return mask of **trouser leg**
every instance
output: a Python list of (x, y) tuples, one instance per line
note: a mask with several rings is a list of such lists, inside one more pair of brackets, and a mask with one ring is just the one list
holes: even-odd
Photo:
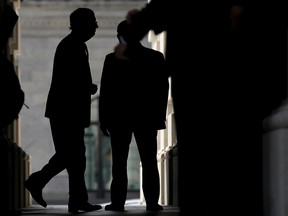
[(142, 186), (143, 192), (147, 205), (154, 205), (158, 203), (159, 196), (160, 192), (160, 181), (158, 168), (157, 163), (157, 130), (147, 130), (143, 131), (135, 131), (134, 133), (141, 161), (142, 167)]
[(79, 124), (74, 124), (70, 123), (64, 125), (57, 121), (50, 120), (52, 132), (56, 153), (49, 161), (50, 166), (58, 167), (58, 171), (62, 170), (66, 168), (68, 173), (69, 185), (69, 202), (83, 202), (88, 200), (88, 196), (85, 181), (86, 157), (85, 153), (86, 149), (84, 139), (85, 128), (80, 126)]
[(112, 155), (112, 180), (110, 189), (111, 195), (111, 202), (115, 205), (124, 206), (126, 200), (127, 192), (128, 181), (127, 170), (127, 163), (129, 150), (129, 146), (132, 138), (132, 132), (128, 130), (129, 131), (121, 130), (121, 131), (116, 129), (115, 131), (112, 130), (110, 134), (111, 141)]

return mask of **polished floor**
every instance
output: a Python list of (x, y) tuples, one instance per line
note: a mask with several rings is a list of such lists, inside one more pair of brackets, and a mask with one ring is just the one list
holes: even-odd
[[(105, 211), (104, 208), (109, 203), (107, 202), (99, 203), (103, 208), (97, 211), (89, 212), (83, 212), (76, 214), (69, 213), (67, 204), (56, 204), (48, 205), (45, 209), (41, 206), (34, 203), (30, 206), (21, 209), (10, 215), (13, 216), (51, 216), (80, 215), (101, 216), (99, 215), (108, 216), (127, 216), (125, 215), (134, 216), (179, 216), (180, 214), (179, 208), (174, 206), (163, 206), (164, 210), (156, 213), (152, 212), (146, 211), (146, 206), (140, 203), (140, 199), (131, 199), (126, 201), (125, 207), (125, 211), (123, 212)], [(96, 202), (91, 202), (94, 203)]]
[(68, 210), (67, 205), (54, 205), (48, 206), (44, 208), (38, 205), (33, 205), (19, 210), (15, 215), (20, 216), (43, 216), (76, 215), (86, 215), (95, 216), (99, 215), (108, 216), (115, 216), (119, 215), (127, 216), (125, 215), (134, 216), (179, 216), (179, 210), (177, 207), (169, 206), (164, 206), (164, 210), (156, 213), (151, 212), (147, 211), (146, 210), (145, 206), (141, 205), (134, 204), (132, 205), (127, 205), (125, 206), (125, 210), (124, 212), (120, 212), (106, 211), (104, 209), (105, 204), (103, 204), (103, 209), (96, 211), (90, 212), (86, 212), (75, 214), (69, 213)]

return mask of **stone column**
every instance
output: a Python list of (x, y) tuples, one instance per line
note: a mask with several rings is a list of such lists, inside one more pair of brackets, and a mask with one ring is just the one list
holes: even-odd
[(263, 199), (264, 207), (264, 216), (288, 216), (288, 104), (286, 100), (281, 107), (274, 112), (271, 116), (264, 120), (264, 128), (268, 130), (263, 137), (263, 183), (264, 201)]

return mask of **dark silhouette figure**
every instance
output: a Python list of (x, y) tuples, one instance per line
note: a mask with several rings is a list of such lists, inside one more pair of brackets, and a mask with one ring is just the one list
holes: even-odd
[(85, 181), (86, 158), (85, 153), (84, 132), (85, 128), (90, 126), (91, 95), (97, 92), (97, 85), (92, 83), (87, 47), (85, 43), (94, 36), (98, 25), (93, 10), (86, 8), (79, 8), (70, 14), (70, 25), (71, 33), (62, 40), (57, 47), (54, 59), (54, 64), (51, 85), (47, 100), (45, 117), (49, 118), (55, 149), (55, 153), (44, 167), (39, 171), (35, 172), (29, 176), (25, 183), (26, 188), (29, 190), (33, 198), (42, 206), (46, 207), (46, 203), (42, 196), (42, 190), (49, 181), (56, 175), (65, 169), (67, 170), (69, 179), (69, 196), (68, 211), (74, 213), (81, 211), (87, 212), (101, 209), (102, 205), (93, 205), (88, 202), (88, 196)]
[(1, 130), (11, 124), (14, 120), (18, 119), (19, 113), (24, 103), (25, 94), (21, 88), (20, 82), (18, 77), (15, 71), (13, 63), (7, 58), (7, 54), (5, 48), (7, 48), (8, 40), (12, 32), (14, 27), (18, 20), (18, 16), (11, 6), (7, 4), (8, 5), (4, 5), (3, 11), (0, 15), (0, 49), (1, 47), (0, 54), (0, 105), (0, 126)]
[(8, 126), (12, 124), (14, 120), (18, 119), (18, 116), (24, 103), (25, 95), (21, 87), (20, 82), (15, 70), (14, 65), (9, 59), (9, 52), (8, 41), (18, 20), (18, 16), (11, 5), (1, 1), (0, 8), (0, 135), (1, 157), (0, 161), (1, 165), (1, 174), (2, 182), (1, 180), (2, 188), (1, 193), (3, 197), (0, 206), (2, 214), (7, 215), (17, 215), (17, 211), (11, 208), (11, 200), (12, 194), (16, 194), (13, 186), (14, 182), (10, 182), (15, 175), (14, 174), (17, 167), (11, 166), (11, 156), (14, 157), (14, 144), (11, 139), (7, 130)]
[(146, 209), (149, 211), (159, 211), (164, 208), (158, 204), (160, 188), (159, 174), (157, 164), (157, 134), (158, 130), (165, 129), (166, 113), (169, 86), (168, 77), (164, 55), (158, 51), (144, 47), (139, 40), (127, 37), (126, 33), (127, 21), (121, 21), (117, 28), (117, 36), (119, 40), (127, 44), (128, 48), (126, 54), (130, 60), (125, 60), (117, 59), (114, 52), (107, 55), (105, 59), (101, 79), (99, 105), (99, 113), (100, 127), (103, 134), (110, 137), (112, 153), (112, 180), (110, 189), (111, 195), (111, 204), (105, 206), (105, 210), (116, 211), (124, 211), (126, 198), (128, 181), (127, 176), (127, 163), (129, 148), (133, 133), (135, 138), (142, 166), (143, 187), (142, 187), (146, 203)]
[(14, 120), (18, 119), (18, 116), (21, 109), (24, 103), (25, 94), (21, 88), (20, 82), (16, 73), (14, 69), (14, 66), (12, 62), (8, 60), (6, 56), (2, 53), (0, 55), (0, 96), (1, 105), (2, 104), (0, 108), (0, 127), (2, 128), (6, 127), (11, 124)]
[[(126, 18), (129, 24), (127, 36), (142, 39), (151, 29), (156, 34), (166, 31), (166, 51), (165, 56), (171, 76), (171, 88), (176, 126), (178, 155), (178, 194), (180, 211), (183, 215), (192, 214), (199, 211), (201, 215), (211, 215), (217, 212), (222, 215), (235, 215), (235, 209), (241, 215), (250, 213), (256, 216), (262, 216), (262, 189), (262, 137), (263, 133), (262, 122), (286, 97), (287, 78), (283, 60), (285, 56), (284, 48), (286, 43), (287, 22), (282, 26), (283, 17), (272, 2), (261, 3), (254, 1), (239, 0), (219, 1), (198, 1), (187, 5), (183, 2), (159, 0), (150, 0), (143, 8), (129, 11)], [(118, 58), (129, 59), (125, 54), (128, 46), (120, 43), (115, 47), (115, 54)]]

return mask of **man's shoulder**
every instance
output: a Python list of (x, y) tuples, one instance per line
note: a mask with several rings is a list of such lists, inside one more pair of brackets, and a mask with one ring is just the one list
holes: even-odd
[(66, 35), (64, 38), (62, 38), (58, 44), (58, 47), (64, 47), (66, 49), (84, 49), (85, 45), (85, 44), (86, 43), (82, 42), (76, 38), (71, 34)]
[(152, 48), (145, 47), (146, 52), (150, 55), (152, 55), (157, 56), (162, 58), (163, 56), (164, 58), (164, 54), (160, 51), (156, 50)]
[(113, 52), (109, 53), (106, 55), (106, 59), (107, 58), (111, 59), (109, 58), (115, 58), (115, 53)]
[(72, 40), (72, 38), (70, 34), (67, 35), (61, 39), (58, 45), (60, 45), (66, 43), (70, 43)]
[(112, 52), (107, 54), (106, 53), (105, 59), (106, 63), (107, 61), (112, 62), (117, 62), (115, 61), (119, 62), (123, 62), (123, 60), (122, 59), (118, 59), (115, 54), (116, 53)]

